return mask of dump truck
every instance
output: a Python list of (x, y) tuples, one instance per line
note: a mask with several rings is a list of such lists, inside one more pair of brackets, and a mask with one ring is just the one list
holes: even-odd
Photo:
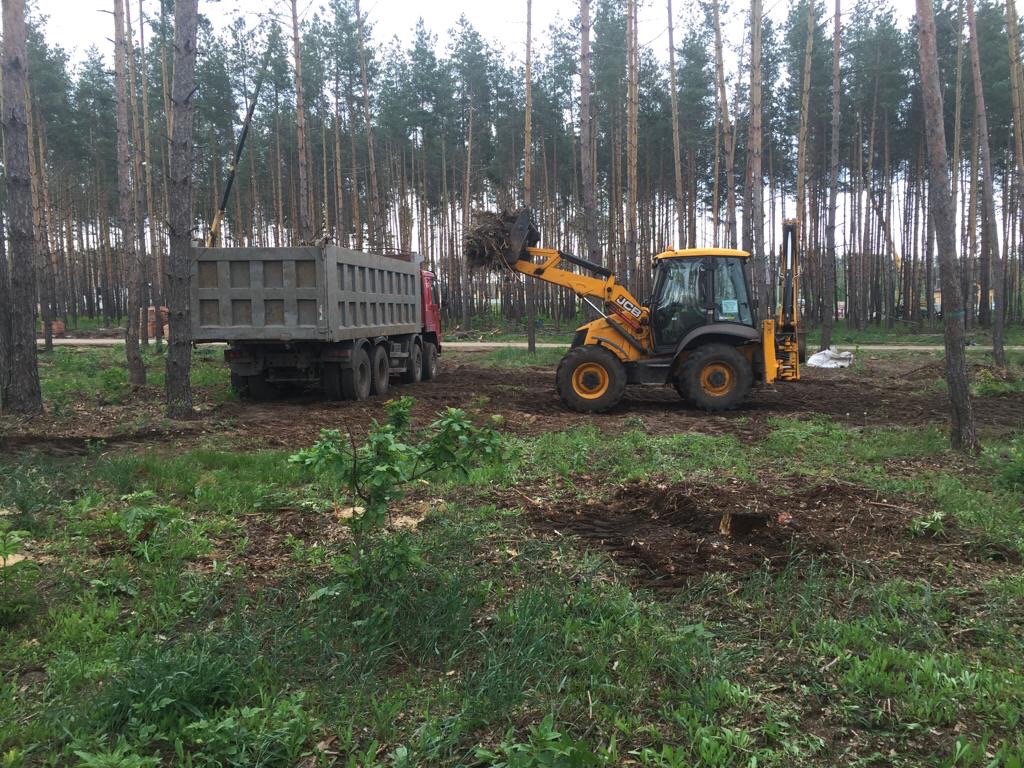
[(230, 368), (232, 386), (242, 398), (271, 399), (285, 386), (320, 387), (327, 399), (361, 399), (386, 393), (394, 376), (409, 384), (436, 378), (441, 347), (440, 311), (436, 275), (422, 267), (422, 258), (378, 255), (328, 245), (278, 248), (193, 248), (190, 298), (192, 334), (194, 342), (226, 342), (225, 359)]

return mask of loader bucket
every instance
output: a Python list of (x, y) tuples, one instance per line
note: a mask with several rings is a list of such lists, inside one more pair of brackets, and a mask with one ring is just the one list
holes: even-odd
[(508, 212), (497, 213), (486, 211), (475, 212), (473, 225), (466, 233), (464, 240), (465, 253), (471, 267), (479, 269), (506, 269), (519, 259), (528, 258), (525, 248), (535, 246), (540, 240), (539, 232), (532, 223), (529, 208), (512, 213)]

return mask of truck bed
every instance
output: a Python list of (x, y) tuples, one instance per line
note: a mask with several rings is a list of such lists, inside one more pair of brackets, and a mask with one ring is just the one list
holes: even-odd
[(319, 247), (257, 248), (193, 248), (191, 295), (192, 332), (194, 341), (311, 341), (336, 342), (360, 338), (418, 333), (422, 327), (422, 290), (419, 263), (331, 246)]

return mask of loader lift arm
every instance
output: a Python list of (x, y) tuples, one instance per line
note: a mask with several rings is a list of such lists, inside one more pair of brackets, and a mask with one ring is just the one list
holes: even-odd
[[(512, 269), (524, 275), (569, 289), (597, 310), (608, 326), (606, 335), (598, 338), (607, 346), (611, 347), (622, 359), (636, 359), (651, 353), (653, 346), (649, 325), (649, 310), (624, 286), (617, 281), (612, 271), (597, 264), (558, 250), (534, 247), (540, 235), (532, 226), (529, 210), (520, 213), (509, 233), (509, 249), (507, 261)], [(586, 275), (570, 271), (560, 266), (563, 261), (582, 267), (596, 276)]]
[[(638, 353), (650, 353), (649, 311), (626, 287), (617, 282), (612, 271), (557, 250), (531, 247), (526, 249), (529, 259), (518, 259), (512, 266), (518, 272), (571, 290), (594, 307), (604, 318)], [(562, 261), (578, 264), (602, 275), (598, 277), (575, 273), (560, 267)]]

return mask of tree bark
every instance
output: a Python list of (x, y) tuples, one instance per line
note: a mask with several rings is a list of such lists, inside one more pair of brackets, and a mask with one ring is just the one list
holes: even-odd
[[(685, 215), (682, 207), (684, 200), (678, 102), (677, 75), (675, 57), (674, 34), (674, 20), (672, 6), (672, 0), (667, 0), (668, 32), (670, 96), (673, 149), (673, 162), (676, 216), (677, 220), (677, 248), (686, 248), (685, 229)], [(759, 8), (761, 0), (752, 0)], [(752, 90), (752, 105), (754, 96)], [(758, 122), (760, 117), (758, 112)]]
[(584, 221), (584, 234), (588, 259), (594, 263), (603, 264), (598, 237), (598, 216), (595, 191), (592, 148), (593, 142), (591, 100), (592, 85), (590, 39), (590, 0), (580, 0), (581, 47), (580, 52), (581, 97), (580, 104), (580, 160)]
[(827, 256), (825, 260), (824, 300), (820, 349), (827, 349), (831, 343), (835, 311), (834, 303), (836, 279), (836, 222), (838, 191), (840, 120), (840, 94), (841, 0), (835, 0), (832, 63), (832, 104), (830, 150), (829, 193), (829, 206), (826, 233)]
[(715, 44), (715, 60), (721, 124), (725, 155), (726, 193), (727, 208), (726, 221), (727, 245), (732, 248), (737, 248), (736, 207), (734, 175), (735, 147), (735, 129), (730, 120), (724, 70), (723, 49), (719, 11), (719, 0), (714, 0), (713, 5)]
[[(525, 78), (525, 115), (524, 138), (524, 202), (527, 209), (532, 207), (532, 170), (533, 160), (532, 137), (532, 0), (526, 0), (526, 37)], [(526, 280), (526, 291), (527, 339), (529, 354), (536, 354), (536, 280)]]
[(139, 290), (141, 284), (140, 265), (137, 257), (133, 191), (132, 168), (132, 155), (129, 144), (131, 128), (128, 110), (128, 92), (127, 59), (129, 54), (125, 29), (123, 0), (114, 0), (115, 42), (115, 75), (117, 98), (116, 107), (118, 174), (119, 224), (127, 285), (127, 315), (125, 329), (125, 350), (131, 386), (143, 386), (146, 382), (146, 373), (142, 359), (139, 341), (139, 328), (141, 305)]
[[(981, 74), (979, 50), (973, 0), (967, 0), (967, 17), (970, 39), (970, 52), (979, 141), (979, 147), (982, 176), (983, 235), (982, 240), (982, 289), (981, 302), (986, 314), (991, 312), (993, 353), (995, 365), (1006, 367), (1006, 355), (1004, 345), (1005, 298), (1004, 281), (1004, 267), (999, 248), (998, 224), (995, 213), (993, 173), (984, 92)], [(994, 291), (994, 310), (990, 309), (991, 301), (987, 285), (990, 268)]]
[(371, 247), (382, 249), (385, 243), (385, 225), (382, 210), (375, 161), (371, 113), (370, 109), (368, 77), (364, 44), (363, 22), (359, 0), (355, 0), (354, 8), (358, 24), (358, 39), (359, 61), (362, 86), (363, 106), (367, 151), (367, 161), (370, 191), (370, 216), (369, 227)]
[(638, 76), (636, 15), (636, 7), (638, 0), (628, 0), (627, 7), (628, 20), (627, 25), (627, 122), (626, 142), (627, 148), (627, 215), (625, 244), (626, 256), (630, 270), (637, 269), (637, 230), (638, 196), (637, 158), (638, 150)]
[(25, 0), (3, 0), (2, 10), (3, 24), (3, 112), (2, 117), (8, 214), (10, 226), (10, 301), (0, 309), (8, 314), (10, 328), (9, 377), (0, 393), (0, 405), (5, 412), (17, 414), (37, 414), (43, 411), (39, 380), (35, 331), (35, 271), (33, 256), (35, 248), (29, 168), (29, 146), (27, 126), (26, 94), (28, 61), (26, 47)]
[(170, 418), (188, 418), (192, 416), (192, 396), (190, 384), (191, 349), (191, 329), (189, 315), (190, 271), (190, 253), (192, 230), (192, 136), (195, 82), (195, 70), (198, 0), (175, 0), (175, 34), (171, 100), (174, 114), (170, 141), (169, 218), (170, 250), (165, 281), (169, 314), (170, 334), (166, 363), (166, 397), (167, 413)]
[(299, 240), (303, 243), (309, 243), (314, 239), (309, 208), (309, 187), (307, 163), (306, 124), (298, 18), (297, 11), (297, 0), (291, 0), (294, 69), (296, 96), (296, 112), (298, 171), (298, 189), (296, 194), (298, 207), (298, 230)]
[(751, 105), (748, 147), (751, 203), (749, 229), (751, 233), (754, 253), (754, 277), (757, 311), (759, 318), (767, 318), (772, 314), (768, 302), (768, 274), (764, 244), (763, 179), (762, 156), (762, 0), (751, 0), (751, 74), (750, 93)]
[(929, 199), (938, 245), (942, 291), (946, 370), (951, 412), (951, 444), (954, 449), (974, 453), (979, 449), (970, 396), (964, 338), (963, 315), (963, 300), (956, 272), (956, 247), (943, 114), (942, 96), (939, 76), (934, 14), (931, 0), (916, 0), (918, 43), (927, 146), (929, 161)]

